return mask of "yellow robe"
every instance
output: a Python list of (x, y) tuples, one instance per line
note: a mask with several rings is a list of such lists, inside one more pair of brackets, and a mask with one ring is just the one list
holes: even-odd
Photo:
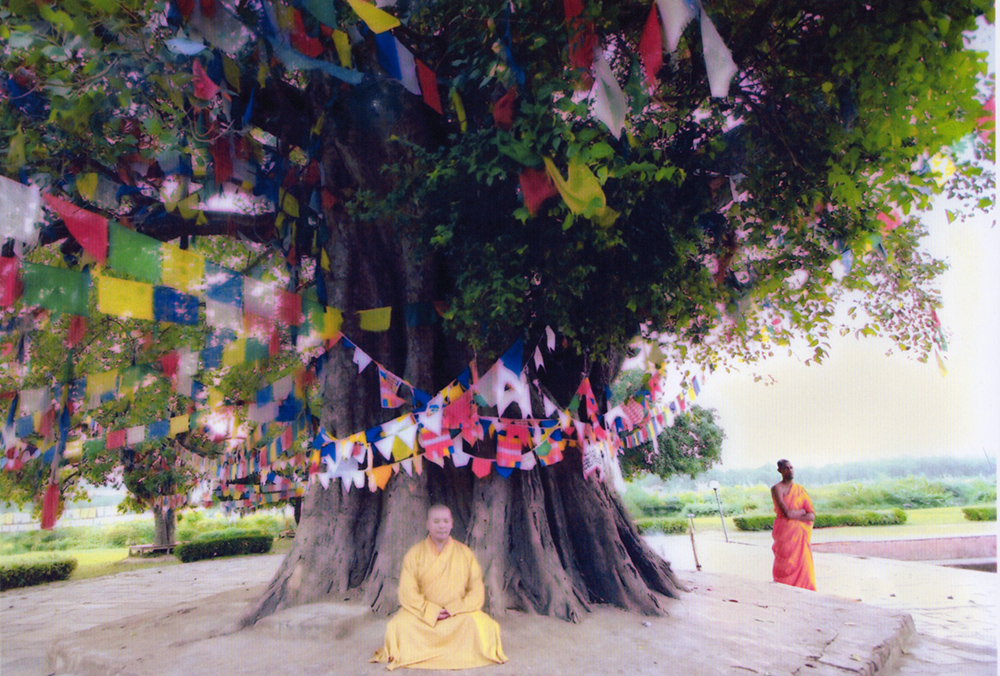
[[(402, 607), (388, 622), (384, 646), (374, 654), (372, 661), (387, 662), (387, 668), (405, 667), (429, 669), (461, 669), (507, 662), (501, 645), (499, 625), (481, 610), (484, 600), (484, 590), (481, 569), (471, 549), (451, 538), (440, 553), (428, 537), (410, 549), (404, 557), (399, 586), (399, 600)], [(436, 618), (443, 607), (451, 616), (441, 621)]]
[[(786, 519), (776, 505), (775, 508), (776, 516), (772, 535), (774, 543), (772, 549), (774, 554), (773, 581), (816, 591), (815, 572), (810, 546), (812, 523)], [(804, 509), (808, 511), (814, 511), (812, 503), (804, 488), (797, 484), (792, 484), (784, 499), (785, 505), (789, 510)]]

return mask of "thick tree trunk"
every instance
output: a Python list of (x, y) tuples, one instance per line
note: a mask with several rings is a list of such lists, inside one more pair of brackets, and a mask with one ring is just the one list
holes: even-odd
[(154, 545), (167, 545), (175, 543), (176, 518), (175, 512), (172, 508), (166, 507), (157, 507), (153, 506), (154, 524)]
[[(605, 603), (647, 614), (662, 612), (659, 594), (676, 596), (680, 587), (669, 566), (643, 543), (610, 484), (583, 479), (581, 451), (571, 446), (560, 464), (476, 480), (470, 469), (425, 462), (413, 478), (400, 471), (383, 491), (348, 489), (334, 481), (327, 490), (315, 482), (306, 495), (294, 545), (265, 593), (244, 619), (247, 624), (282, 608), (321, 600), (358, 598), (384, 616), (398, 608), (397, 589), (401, 560), (407, 549), (425, 536), (424, 519), (428, 505), (440, 502), (451, 506), (456, 521), (453, 535), (473, 548), (484, 570), (487, 609), (496, 614), (511, 609), (577, 621), (592, 604)], [(408, 326), (401, 311), (409, 303), (435, 302), (436, 262), (431, 253), (419, 249), (393, 220), (356, 222), (335, 205), (325, 213), (332, 235), (327, 249), (332, 266), (326, 283), (330, 305), (344, 309), (344, 333), (378, 361), (424, 391), (435, 392), (462, 369), (469, 353), (430, 326)], [(351, 191), (365, 189), (381, 195), (391, 190), (383, 165), (413, 161), (398, 138), (423, 147), (434, 143), (432, 126), (412, 122), (427, 118), (421, 103), (396, 83), (382, 81), (339, 92), (327, 110), (323, 139), (323, 165), (332, 189)], [(348, 350), (334, 349), (321, 376), (325, 402), (322, 423), (332, 435), (344, 437), (397, 416), (399, 411), (382, 411), (374, 368), (360, 374)], [(548, 370), (546, 386), (564, 403), (570, 399), (584, 369), (583, 358), (567, 356), (565, 365), (554, 362)], [(359, 331), (355, 311), (388, 305), (394, 306), (391, 331), (377, 334)], [(587, 368), (599, 393), (617, 370), (614, 358), (610, 368)], [(312, 93), (317, 105), (327, 105), (333, 93), (325, 90)]]

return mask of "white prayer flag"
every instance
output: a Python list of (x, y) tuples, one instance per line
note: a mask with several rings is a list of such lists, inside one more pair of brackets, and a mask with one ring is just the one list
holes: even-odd
[(37, 226), (41, 219), (41, 196), (39, 187), (25, 185), (0, 175), (0, 239), (9, 238), (32, 245), (37, 240), (38, 234)]

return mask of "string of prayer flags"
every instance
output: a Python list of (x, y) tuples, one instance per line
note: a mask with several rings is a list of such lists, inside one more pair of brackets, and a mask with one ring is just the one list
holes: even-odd
[(0, 239), (8, 238), (31, 245), (37, 240), (38, 234), (37, 224), (41, 221), (41, 193), (39, 187), (26, 185), (0, 175), (0, 201), (4, 206), (0, 213)]
[(88, 211), (69, 202), (45, 192), (42, 196), (46, 203), (63, 221), (72, 235), (86, 252), (102, 264), (106, 261), (108, 249), (108, 219), (95, 213)]
[(405, 403), (405, 400), (398, 395), (398, 391), (402, 383), (400, 378), (379, 366), (378, 371), (379, 382), (382, 408), (397, 408)]

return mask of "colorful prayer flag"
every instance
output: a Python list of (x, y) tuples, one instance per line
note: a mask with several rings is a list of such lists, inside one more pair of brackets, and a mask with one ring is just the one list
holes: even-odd
[(141, 281), (158, 285), (161, 281), (161, 242), (153, 238), (128, 229), (111, 222), (108, 227), (109, 233), (109, 247), (108, 264), (115, 271), (125, 273)]
[(106, 260), (108, 249), (108, 219), (95, 213), (86, 210), (67, 201), (47, 193), (42, 196), (46, 203), (63, 221), (72, 235), (86, 252), (92, 255), (98, 262), (103, 264)]
[(98, 276), (98, 310), (103, 313), (129, 318), (149, 320), (154, 319), (153, 308), (153, 285), (103, 276)]
[(24, 286), (23, 299), (25, 304), (74, 315), (89, 315), (88, 304), (91, 282), (89, 274), (24, 261), (22, 273)]
[(390, 326), (391, 314), (392, 307), (385, 307), (375, 309), (362, 311), (358, 312), (360, 329), (372, 332), (383, 332), (388, 330)]
[(162, 284), (177, 289), (186, 293), (199, 294), (204, 293), (205, 258), (200, 254), (171, 245), (163, 244), (161, 249), (162, 253)]
[(362, 20), (374, 33), (379, 34), (394, 28), (400, 25), (399, 19), (369, 3), (364, 0), (347, 0), (348, 3), (355, 12)]

